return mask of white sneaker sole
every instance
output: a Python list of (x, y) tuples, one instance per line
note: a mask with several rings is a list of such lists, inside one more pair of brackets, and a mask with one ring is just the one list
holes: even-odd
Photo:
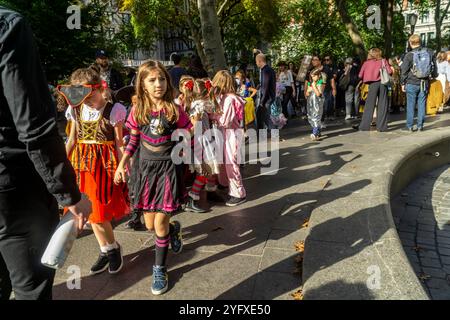
[(169, 289), (169, 284), (168, 284), (161, 290), (157, 291), (153, 290), (153, 287), (152, 289), (152, 293), (156, 296), (158, 296), (164, 293), (166, 293), (167, 289)]
[(104, 272), (108, 269), (109, 265), (109, 263), (105, 265), (105, 267), (97, 271), (95, 271), (95, 272), (91, 270), (90, 273), (90, 275), (96, 275)]
[(234, 207), (242, 204), (246, 202), (248, 200), (242, 200), (244, 201), (239, 201), (241, 202), (233, 204), (227, 203), (224, 204), (229, 207)]
[(160, 295), (165, 293), (166, 291), (167, 293), (168, 287), (168, 280), (166, 285), (163, 289), (156, 291), (158, 290), (154, 290), (152, 287), (151, 291), (153, 295)]
[(119, 244), (119, 250), (121, 258), (121, 264), (118, 269), (114, 271), (109, 270), (107, 271), (111, 274), (116, 274), (122, 270), (124, 264), (122, 252), (122, 248)]

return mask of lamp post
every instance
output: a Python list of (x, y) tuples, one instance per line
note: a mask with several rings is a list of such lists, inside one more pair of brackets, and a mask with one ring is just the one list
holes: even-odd
[[(411, 27), (411, 32), (409, 36), (411, 36), (414, 34), (416, 23), (417, 25), (418, 15), (414, 13), (413, 13), (409, 15), (409, 23)], [(409, 37), (408, 38), (406, 48), (406, 52), (408, 52), (409, 44)]]
[(414, 13), (410, 15), (410, 22), (409, 20), (411, 27), (411, 35), (415, 34), (414, 33), (415, 27), (417, 22), (418, 16), (418, 15)]

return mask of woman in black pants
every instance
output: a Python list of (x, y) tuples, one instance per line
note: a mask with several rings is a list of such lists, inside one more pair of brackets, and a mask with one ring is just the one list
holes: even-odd
[(288, 104), (290, 100), (294, 111), (296, 108), (296, 103), (295, 99), (296, 93), (295, 82), (291, 71), (287, 67), (286, 62), (279, 62), (278, 65), (279, 69), (278, 80), (284, 88), (285, 92), (283, 96), (282, 105), (282, 111), (286, 118), (289, 119)]
[(359, 128), (360, 131), (369, 131), (373, 116), (375, 106), (377, 103), (377, 131), (382, 132), (387, 131), (388, 113), (388, 86), (381, 83), (381, 68), (384, 67), (391, 76), (392, 74), (392, 69), (387, 60), (382, 58), (382, 54), (381, 50), (377, 48), (374, 48), (369, 50), (368, 59), (363, 65), (359, 74), (359, 78), (361, 78), (363, 82), (369, 85), (369, 90), (367, 99), (365, 104), (363, 116)]

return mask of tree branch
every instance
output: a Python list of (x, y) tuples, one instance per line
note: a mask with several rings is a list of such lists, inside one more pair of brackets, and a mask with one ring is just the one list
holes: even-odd
[[(445, 17), (449, 10), (450, 6), (450, 1), (448, 1), (448, 2), (445, 9), (442, 13), (442, 15), (440, 19), (440, 25), (442, 25)], [(440, 10), (440, 8), (435, 9), (438, 10)]]
[(220, 16), (222, 11), (225, 7), (225, 6), (228, 2), (230, 0), (225, 0), (223, 4), (221, 6), (217, 12), (217, 16)]

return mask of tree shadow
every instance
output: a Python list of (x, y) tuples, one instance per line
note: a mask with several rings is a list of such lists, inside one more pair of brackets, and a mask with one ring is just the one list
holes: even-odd
[[(219, 215), (211, 216), (210, 214), (204, 219), (196, 217), (194, 213), (180, 213), (180, 218), (192, 217), (199, 222), (182, 229), (187, 243), (182, 254), (175, 256), (170, 254), (168, 261), (171, 291), (164, 296), (171, 298), (170, 294), (185, 274), (208, 265), (228, 259), (233, 259), (233, 255), (249, 253), (261, 254), (268, 240), (277, 241), (292, 234), (297, 228), (277, 229), (277, 223), (296, 223), (300, 225), (306, 217), (305, 212), (310, 213), (318, 198), (329, 199), (321, 201), (323, 205), (333, 197), (346, 197), (370, 184), (370, 180), (360, 180), (330, 191), (317, 188), (313, 192), (297, 191), (297, 186), (322, 177), (332, 175), (346, 164), (360, 157), (361, 153), (347, 161), (343, 158), (351, 156), (352, 151), (341, 151), (330, 155), (331, 150), (344, 146), (342, 144), (320, 145), (313, 143), (307, 143), (300, 146), (282, 148), (279, 154), (288, 153), (280, 159), (280, 170), (276, 176), (260, 176), (260, 165), (246, 166), (243, 171), (247, 179), (243, 182), (248, 192), (248, 201), (260, 201), (252, 206), (244, 205), (236, 209), (226, 209)], [(149, 278), (147, 285), (148, 297), (151, 297), (149, 290), (151, 285), (150, 276), (152, 272), (151, 267), (154, 259), (153, 246), (124, 256), (124, 269), (116, 276), (105, 274), (94, 276), (86, 276), (82, 278), (83, 290), (67, 291), (66, 284), (62, 283), (54, 287), (55, 297), (74, 299), (105, 299), (123, 295), (128, 288), (139, 286), (143, 279)], [(236, 286), (236, 290), (227, 290), (224, 294), (237, 297), (249, 298), (248, 294), (244, 296), (241, 289), (257, 280), (253, 277)], [(208, 252), (202, 260), (193, 261), (205, 248)], [(268, 293), (266, 298), (273, 298), (277, 295)], [(324, 165), (315, 166), (315, 163), (330, 162)], [(281, 217), (290, 221), (280, 221)], [(292, 288), (288, 284), (287, 289)]]
[[(371, 300), (376, 299), (365, 283), (349, 283), (342, 280), (336, 280), (331, 282), (313, 289), (309, 290), (304, 297), (305, 300)], [(348, 292), (355, 292), (349, 298)]]
[[(183, 233), (187, 243), (182, 254), (175, 256), (170, 254), (168, 262), (170, 281), (170, 289), (176, 289), (177, 283), (183, 278), (184, 274), (207, 265), (222, 261), (234, 255), (251, 251), (255, 254), (261, 254), (267, 241), (277, 241), (288, 236), (296, 230), (276, 229), (272, 228), (280, 216), (280, 211), (288, 203), (292, 204), (299, 203), (303, 204), (283, 212), (282, 218), (296, 218), (299, 226), (307, 216), (303, 212), (310, 212), (311, 206), (318, 198), (323, 197), (322, 205), (332, 200), (326, 193), (331, 191), (318, 191), (306, 193), (295, 193), (245, 209), (231, 211), (219, 216), (214, 216), (204, 220), (200, 223), (192, 225), (184, 229)], [(124, 256), (124, 268), (121, 273), (113, 277), (107, 274), (96, 276), (87, 276), (82, 278), (83, 287), (85, 291), (68, 292), (64, 282), (54, 287), (55, 297), (74, 299), (107, 299), (119, 295), (145, 278), (151, 276), (151, 268), (154, 258), (151, 248)], [(224, 292), (222, 296), (246, 299), (250, 299), (248, 289), (259, 275), (255, 274), (233, 288)], [(340, 193), (340, 197), (345, 197), (370, 184), (370, 180), (362, 180), (350, 184), (332, 191)], [(205, 258), (195, 262), (191, 262), (200, 251), (202, 247), (208, 249), (209, 253)], [(269, 290), (265, 296), (268, 300), (279, 295), (280, 291), (275, 290), (271, 294)], [(293, 281), (292, 284), (284, 284), (283, 290), (289, 290), (299, 286)], [(267, 208), (281, 208), (277, 211), (262, 215)], [(101, 283), (102, 287), (98, 290), (92, 289)], [(246, 256), (236, 257), (236, 262)], [(147, 284), (149, 290), (151, 283)], [(248, 293), (243, 295), (243, 290)], [(279, 264), (285, 264), (285, 260)]]

